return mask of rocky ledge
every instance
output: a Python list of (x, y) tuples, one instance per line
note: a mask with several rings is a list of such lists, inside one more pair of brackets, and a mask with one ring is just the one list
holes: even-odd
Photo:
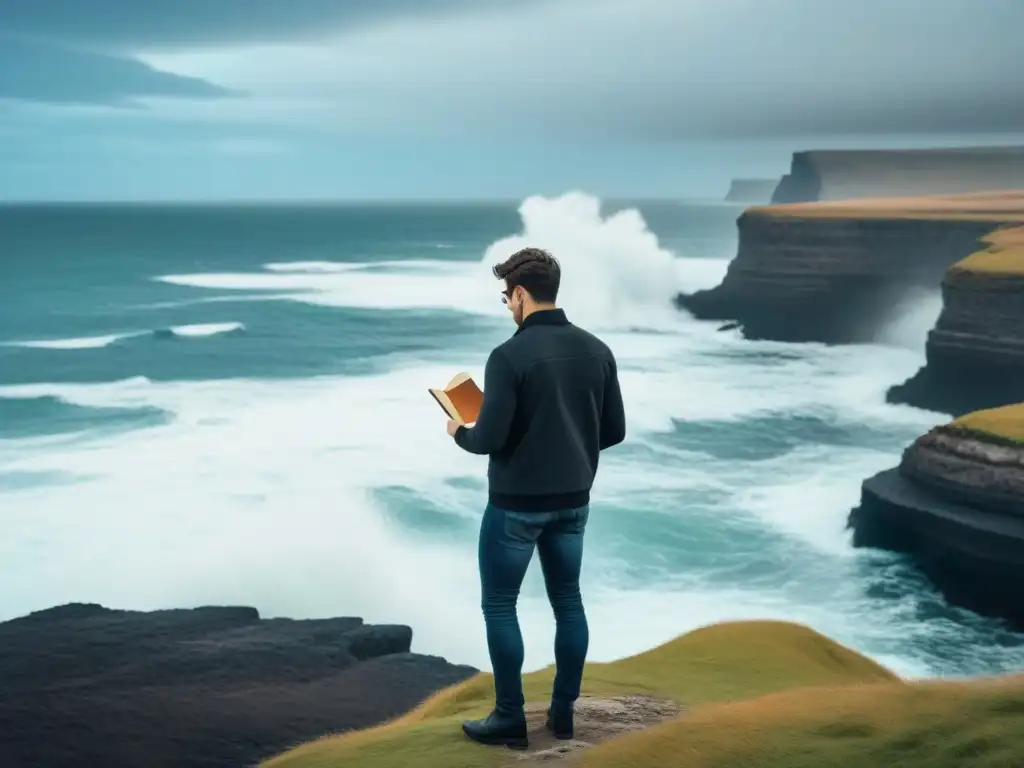
[(1024, 223), (1024, 191), (914, 198), (884, 198), (756, 207), (748, 208), (738, 219), (739, 249), (720, 286), (677, 297), (677, 304), (698, 319), (735, 321), (747, 338), (834, 343), (860, 343), (874, 341), (898, 313), (901, 300), (915, 291), (939, 288), (949, 267), (979, 249), (979, 240), (999, 227)]
[(862, 197), (955, 194), (1004, 189), (1017, 189), (1024, 186), (1024, 147), (1002, 147), (902, 149), (820, 150), (797, 152), (792, 156), (790, 173), (785, 175), (772, 195), (771, 203), (786, 203), (837, 200)]
[(478, 670), (410, 652), (412, 630), (405, 626), (372, 626), (355, 617), (314, 620), (262, 619), (253, 607), (216, 607), (148, 612), (118, 611), (91, 604), (69, 604), (0, 624), (0, 767), (14, 768), (102, 766), (106, 768), (203, 768), (247, 766), (305, 740), (336, 732), (368, 727), (400, 715), (437, 690), (471, 677)]
[(974, 412), (930, 431), (907, 448), (898, 467), (881, 472), (863, 483), (860, 505), (848, 517), (854, 545), (908, 553), (950, 602), (984, 615), (1004, 618), (1015, 628), (1024, 630), (1024, 496), (1024, 403)]
[(775, 189), (779, 182), (779, 179), (734, 179), (731, 184), (725, 198), (726, 202), (733, 202), (749, 204), (764, 204), (770, 202)]
[(942, 282), (943, 308), (935, 328), (930, 332), (926, 346), (926, 364), (908, 381), (889, 390), (887, 398), (890, 402), (905, 403), (955, 415), (1020, 401), (1024, 396), (1024, 228), (1012, 228), (996, 232), (983, 239), (989, 246), (952, 266)]

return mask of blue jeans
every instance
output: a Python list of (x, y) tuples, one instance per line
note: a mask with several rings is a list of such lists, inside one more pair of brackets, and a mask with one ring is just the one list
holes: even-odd
[(552, 698), (554, 704), (569, 704), (579, 697), (584, 664), (589, 644), (589, 630), (579, 586), (585, 529), (589, 513), (589, 506), (550, 512), (512, 512), (488, 504), (484, 512), (480, 534), (478, 554), (482, 593), (482, 608), (486, 626), (487, 643), (495, 681), (496, 710), (509, 714), (522, 713), (524, 705), (521, 675), (524, 658), (524, 646), (516, 611), (517, 598), (534, 550), (538, 549), (548, 596), (556, 621), (555, 652), (556, 670)]

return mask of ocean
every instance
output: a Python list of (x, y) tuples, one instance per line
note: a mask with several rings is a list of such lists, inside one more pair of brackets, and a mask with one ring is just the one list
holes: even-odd
[[(627, 442), (604, 454), (593, 496), (583, 587), (591, 625), (591, 659), (608, 660), (643, 650), (703, 624), (730, 619), (777, 618), (803, 622), (909, 676), (952, 676), (1024, 668), (1024, 637), (947, 604), (901, 556), (852, 549), (844, 524), (864, 478), (896, 463), (904, 446), (944, 416), (884, 402), (884, 389), (910, 375), (923, 363), (923, 341), (940, 308), (934, 295), (910, 302), (882, 344), (844, 347), (748, 342), (713, 323), (696, 322), (670, 305), (675, 291), (715, 285), (735, 252), (737, 206), (709, 201), (610, 203), (577, 193), (502, 203), (282, 205), (7, 205), (0, 209), (0, 620), (72, 600), (140, 610), (216, 603), (255, 605), (265, 616), (316, 617), (359, 614), (371, 622), (412, 625), (415, 650), (488, 669), (476, 568), (476, 534), (486, 498), (485, 459), (462, 453), (446, 435), (444, 415), (425, 391), (464, 369), (480, 378), (488, 351), (514, 330), (489, 266), (527, 243), (552, 249), (564, 266), (561, 303), (572, 320), (605, 338), (618, 357), (628, 420)], [(552, 662), (553, 624), (535, 559), (519, 603), (530, 670)]]

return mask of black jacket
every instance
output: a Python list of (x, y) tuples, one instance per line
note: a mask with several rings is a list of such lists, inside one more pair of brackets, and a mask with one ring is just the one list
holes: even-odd
[(454, 435), (456, 443), (468, 452), (489, 456), (488, 478), (490, 503), (514, 511), (551, 511), (587, 505), (602, 450), (625, 440), (625, 417), (614, 355), (607, 346), (593, 335), (571, 324), (561, 309), (539, 310), (529, 315), (512, 337), (492, 351), (485, 366), (483, 404), (475, 426), (459, 428)]

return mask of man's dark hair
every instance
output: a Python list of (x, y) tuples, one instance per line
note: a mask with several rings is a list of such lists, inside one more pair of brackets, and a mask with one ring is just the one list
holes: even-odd
[(493, 266), (493, 274), (500, 280), (504, 280), (509, 291), (519, 285), (538, 303), (555, 303), (560, 285), (560, 264), (548, 251), (538, 248), (529, 247), (516, 252), (506, 260)]

